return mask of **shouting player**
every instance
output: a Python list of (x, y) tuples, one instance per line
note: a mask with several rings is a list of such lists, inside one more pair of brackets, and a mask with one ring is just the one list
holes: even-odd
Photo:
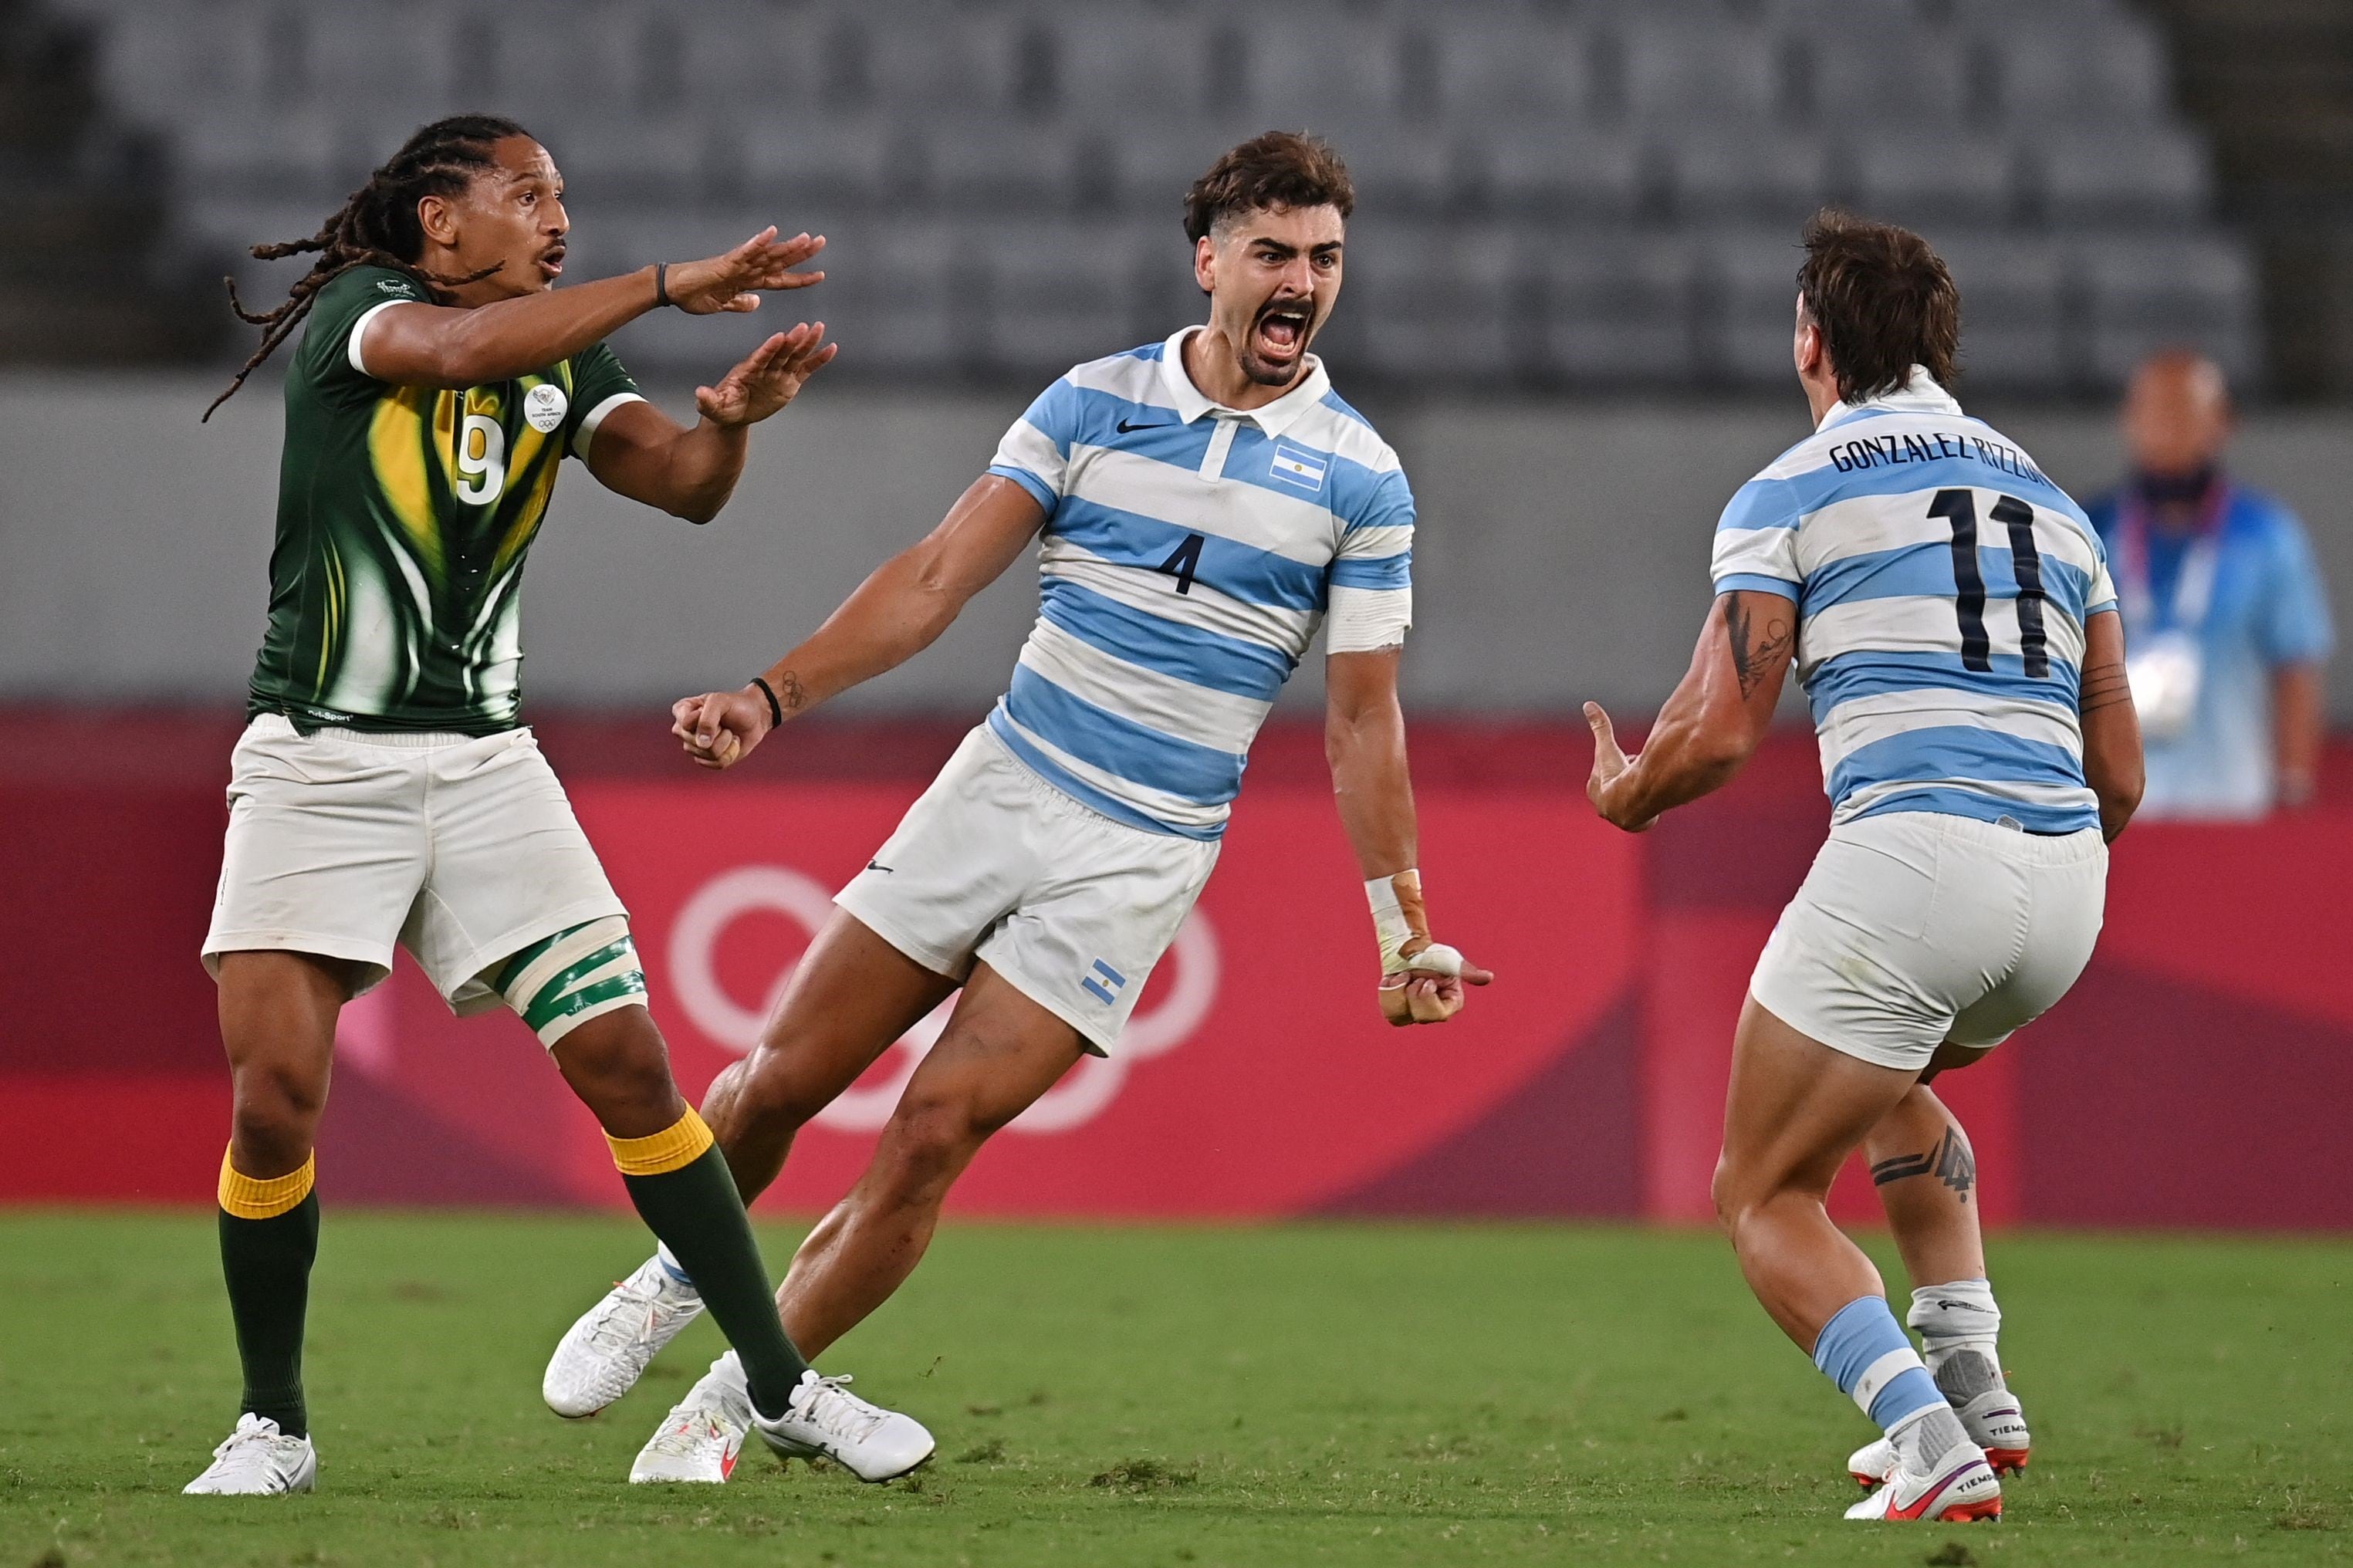
[(285, 438), (268, 629), (251, 683), (250, 723), (235, 751), (224, 871), (203, 959), (214, 974), (234, 1087), (233, 1134), (219, 1176), (219, 1239), (245, 1380), (241, 1417), (188, 1492), (253, 1494), (310, 1489), (317, 1473), (301, 1383), (302, 1329), (318, 1226), (312, 1150), (341, 1005), (384, 979), (401, 944), (460, 1014), (505, 1003), (523, 1016), (605, 1131), (639, 1214), (696, 1277), (747, 1368), (757, 1428), (792, 1453), (856, 1446), (882, 1418), (811, 1373), (780, 1330), (741, 1201), (705, 1125), (675, 1090), (621, 906), (518, 712), (519, 578), (565, 456), (577, 456), (607, 488), (697, 522), (717, 512), (741, 475), (749, 426), (779, 411), (834, 353), (817, 325), (774, 336), (697, 399), (702, 421), (683, 430), (642, 399), (602, 339), (629, 320), (664, 305), (700, 314), (755, 309), (758, 290), (799, 287), (823, 275), (790, 271), (823, 244), (765, 232), (726, 255), (554, 290), (568, 236), (561, 179), (546, 151), (512, 121), (464, 115), (422, 128), (310, 240), (257, 248), (259, 257), (320, 253), (280, 307), (237, 383), (308, 320), (285, 390)]
[[(818, 1354), (885, 1301), (921, 1259), (950, 1186), (983, 1144), (1089, 1053), (1112, 1053), (1139, 993), (1209, 877), (1252, 737), (1326, 616), (1327, 750), (1342, 821), (1365, 874), (1380, 953), (1379, 1005), (1392, 1024), (1443, 1022), (1489, 975), (1430, 940), (1416, 867), (1416, 829), (1396, 679), (1409, 615), (1413, 500), (1393, 452), (1334, 391), (1310, 347), (1338, 297), (1352, 184), (1328, 145), (1271, 132), (1224, 154), (1187, 195), (1186, 222), (1208, 324), (1072, 369), (1035, 401), (934, 533), (878, 569), (816, 633), (744, 689), (678, 703), (677, 731), (698, 763), (726, 767), (820, 702), (916, 655), (1043, 532), (1041, 613), (1002, 699), (858, 878), (806, 953), (755, 1051), (718, 1078), (704, 1107), (742, 1191), (754, 1194), (776, 1179), (796, 1132), (919, 1020), (961, 986), (946, 1029), (913, 1075), (861, 1179), (804, 1241), (776, 1299), (794, 1342)], [(620, 1395), (702, 1303), (693, 1263), (658, 1253), (574, 1326), (550, 1362), (544, 1392), (560, 1413), (585, 1415)], [(742, 1373), (724, 1356), (665, 1421), (639, 1459), (645, 1479), (723, 1480), (745, 1430)]]
[[(1715, 536), (1715, 602), (1687, 673), (1635, 757), (1622, 752), (1600, 708), (1586, 707), (1597, 745), (1588, 792), (1600, 816), (1630, 831), (1729, 782), (1760, 741), (1793, 663), (1811, 708), (1834, 817), (1829, 838), (1758, 961), (1736, 1029), (1715, 1202), (1747, 1280), (1770, 1315), (1886, 1434), (1849, 1465), (1872, 1492), (1849, 1518), (1964, 1520), (2000, 1516), (2001, 1471), (2025, 1467), (2028, 1432), (1995, 1354), (2000, 1315), (1986, 1273), (1968, 1137), (1927, 1086), (1938, 1072), (1968, 1066), (2060, 999), (2086, 964), (2103, 920), (2107, 848), (2138, 803), (2143, 770), (2114, 590), (2100, 546), (2083, 512), (2015, 444), (1964, 413), (1952, 396), (1959, 298), (1945, 266), (1922, 239), (1903, 230), (1826, 213), (1805, 234), (1794, 356), (1817, 429), (1735, 495)], [(1858, 1146), (1865, 1151), (1915, 1290), (1908, 1318), (1928, 1352), (1925, 1365), (1891, 1311), (1873, 1264), (1829, 1222), (1823, 1202), (1836, 1171)]]

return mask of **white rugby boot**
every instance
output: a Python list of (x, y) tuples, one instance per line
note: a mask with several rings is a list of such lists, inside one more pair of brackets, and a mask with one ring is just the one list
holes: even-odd
[(1883, 1484), (1898, 1467), (1899, 1459), (1892, 1441), (1883, 1435), (1850, 1455), (1848, 1468), (1851, 1477), (1867, 1490)]
[[(2031, 1439), (2019, 1400), (1980, 1352), (1957, 1352), (1937, 1369), (1936, 1379), (1969, 1438), (1984, 1450), (1989, 1464), (1999, 1477), (2021, 1474), (2029, 1465)], [(1867, 1488), (1881, 1484), (1897, 1462), (1893, 1444), (1883, 1436), (1852, 1454), (1848, 1468), (1855, 1481)]]
[(628, 1478), (632, 1483), (723, 1483), (731, 1477), (754, 1415), (746, 1389), (731, 1356), (723, 1356), (670, 1412), (637, 1457)]
[(555, 1349), (543, 1375), (543, 1395), (549, 1407), (561, 1416), (573, 1420), (593, 1415), (628, 1391), (659, 1352), (705, 1309), (698, 1292), (674, 1279), (657, 1257), (649, 1259), (572, 1325)]
[(1965, 1438), (1932, 1463), (1925, 1473), (1915, 1474), (1899, 1464), (1892, 1468), (1884, 1483), (1866, 1498), (1845, 1510), (1845, 1519), (1862, 1521), (1917, 1521), (1956, 1522), (1999, 1520), (2001, 1513), (2000, 1484), (1978, 1445)]
[(773, 1420), (753, 1409), (752, 1424), (772, 1448), (786, 1458), (824, 1457), (838, 1462), (864, 1482), (886, 1481), (909, 1473), (930, 1458), (936, 1446), (931, 1433), (910, 1416), (881, 1408), (847, 1392), (849, 1376), (823, 1377), (811, 1368), (790, 1394), (788, 1411)]
[(314, 1490), (318, 1459), (309, 1436), (286, 1436), (275, 1420), (248, 1413), (241, 1415), (230, 1436), (215, 1449), (212, 1464), (184, 1488), (184, 1495), (274, 1495)]
[(1986, 1452), (1988, 1462), (1998, 1476), (2020, 1474), (2027, 1468), (2031, 1455), (2031, 1436), (2017, 1397), (2005, 1387), (1996, 1387), (1954, 1406), (1969, 1436)]

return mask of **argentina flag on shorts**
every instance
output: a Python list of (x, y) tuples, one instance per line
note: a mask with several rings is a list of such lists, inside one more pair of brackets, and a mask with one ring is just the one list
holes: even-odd
[(1211, 404), (1183, 370), (1181, 353), (1191, 327), (1168, 340), (1075, 367), (1041, 395), (1005, 436), (988, 472), (1022, 485), (1047, 511), (1040, 550), (1041, 612), (988, 726), (1026, 766), (1092, 809), (1133, 826), (1205, 840), (1220, 837), (1256, 732), (1328, 612), (1328, 652), (1365, 651), (1399, 643), (1410, 621), (1413, 499), (1394, 451), (1335, 393), (1319, 362), (1294, 389), (1259, 410), (1237, 411)]
[(2058, 834), (2098, 826), (2097, 803), (2084, 776), (2078, 687), (2088, 617), (2117, 607), (2105, 552), (2083, 510), (2008, 438), (1974, 418), (1918, 366), (1902, 392), (1830, 410), (1816, 431), (1736, 493), (1715, 531), (1713, 569), (1716, 590), (1772, 592), (1793, 600), (1799, 623), (1798, 675), (1809, 702), (1835, 822), (1900, 811), (1938, 812)]

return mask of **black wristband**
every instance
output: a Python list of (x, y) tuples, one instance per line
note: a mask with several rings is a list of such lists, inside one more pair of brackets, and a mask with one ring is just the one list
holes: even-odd
[(670, 307), (672, 303), (667, 287), (666, 278), (668, 268), (668, 263), (658, 263), (654, 266), (655, 308)]
[(772, 729), (781, 726), (783, 716), (781, 706), (776, 693), (765, 677), (754, 676), (751, 683), (758, 688), (765, 698), (770, 710)]

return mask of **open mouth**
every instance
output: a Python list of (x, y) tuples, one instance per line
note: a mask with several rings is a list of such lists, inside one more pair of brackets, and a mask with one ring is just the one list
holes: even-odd
[(1304, 301), (1283, 301), (1271, 305), (1260, 313), (1254, 331), (1258, 350), (1263, 357), (1279, 362), (1295, 359), (1303, 349), (1308, 333), (1311, 313), (1309, 306)]
[(566, 248), (563, 243), (557, 243), (543, 254), (538, 264), (545, 276), (552, 279), (561, 275)]

